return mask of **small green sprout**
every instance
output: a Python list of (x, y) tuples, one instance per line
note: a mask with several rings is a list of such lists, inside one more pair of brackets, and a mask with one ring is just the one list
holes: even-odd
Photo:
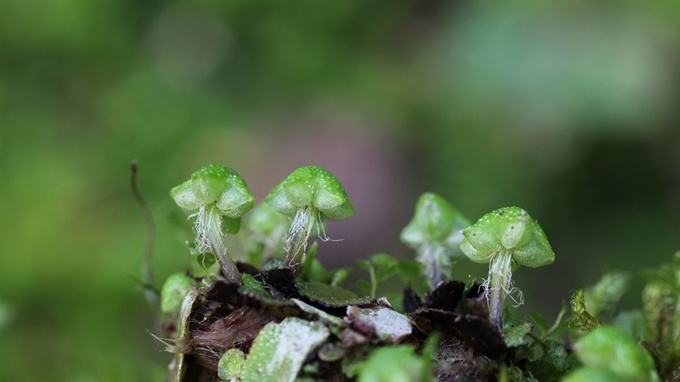
[(461, 245), (461, 250), (471, 261), (479, 263), (489, 263), (489, 270), (488, 277), (483, 284), (489, 308), (491, 322), (501, 329), (503, 322), (503, 310), (506, 293), (515, 302), (517, 306), (523, 304), (523, 297), (521, 291), (514, 287), (512, 277), (513, 267), (522, 266), (534, 268), (554, 263), (555, 256), (545, 234), (540, 226), (529, 215), (525, 210), (518, 207), (506, 207), (494, 211), (485, 215), (474, 224), (463, 231), (464, 239)]
[(241, 277), (233, 261), (228, 253), (224, 238), (225, 233), (234, 234), (238, 233), (242, 216), (254, 206), (254, 198), (250, 193), (243, 178), (233, 170), (227, 167), (216, 165), (207, 165), (192, 174), (191, 179), (172, 189), (170, 193), (177, 205), (190, 214), (189, 218), (194, 219), (194, 230), (196, 234), (196, 248), (199, 253), (214, 253), (228, 282), (241, 284)]
[(590, 313), (596, 317), (603, 317), (612, 312), (630, 285), (631, 274), (627, 272), (617, 271), (611, 271), (605, 273), (598, 282), (594, 285), (585, 289), (585, 302)]
[(335, 176), (327, 170), (317, 166), (305, 166), (295, 170), (269, 193), (265, 199), (270, 206), (280, 213), (292, 218), (292, 223), (288, 233), (284, 240), (284, 247), (287, 264), (295, 267), (296, 272), (300, 272), (300, 265), (304, 257), (308, 239), (315, 224), (323, 240), (328, 240), (324, 232), (323, 220), (337, 221), (350, 217), (354, 214), (354, 209), (343, 187)]
[(264, 263), (280, 255), (281, 249), (281, 239), (289, 229), (290, 223), (287, 217), (276, 211), (268, 204), (264, 202), (257, 205), (250, 213), (248, 218), (245, 223), (250, 235), (247, 242), (248, 246), (248, 252), (251, 263), (258, 268)]
[(168, 277), (163, 286), (161, 292), (161, 310), (165, 313), (175, 313), (179, 311), (183, 301), (188, 292), (194, 287), (194, 280), (190, 277), (183, 273), (175, 273)]
[(223, 354), (218, 363), (218, 375), (221, 380), (226, 381), (236, 381), (242, 372), (243, 367), (245, 360), (245, 354), (241, 350), (232, 348), (228, 350)]
[(431, 290), (444, 279), (450, 280), (455, 257), (460, 256), (459, 247), (463, 239), (462, 230), (470, 225), (469, 221), (464, 217), (441, 196), (429, 192), (421, 195), (416, 204), (415, 213), (411, 221), (401, 232), (401, 241), (417, 251), (417, 259), (425, 265), (425, 271), (429, 279)]
[(589, 332), (600, 326), (600, 325), (596, 317), (587, 310), (584, 288), (580, 286), (572, 293), (571, 305), (572, 315), (569, 324), (578, 329), (585, 332)]

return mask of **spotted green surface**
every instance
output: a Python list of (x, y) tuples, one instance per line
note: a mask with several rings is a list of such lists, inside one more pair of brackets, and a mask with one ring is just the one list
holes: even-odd
[(526, 321), (516, 325), (504, 328), (501, 330), (501, 334), (505, 342), (508, 347), (516, 347), (524, 344), (527, 336), (533, 329), (533, 323)]
[(426, 243), (437, 242), (446, 244), (454, 240), (452, 244), (460, 244), (460, 240), (456, 243), (453, 237), (460, 236), (460, 231), (470, 225), (470, 222), (457, 211), (447, 200), (436, 194), (428, 192), (422, 194), (419, 198), (416, 204), (414, 216), (408, 224), (402, 231), (400, 237), (402, 242), (412, 247), (419, 246)]
[(194, 284), (194, 280), (190, 277), (183, 273), (175, 273), (168, 277), (161, 290), (161, 310), (166, 313), (178, 312), (185, 297)]
[[(680, 335), (680, 312), (678, 308), (677, 294), (665, 283), (655, 280), (646, 285), (643, 290), (642, 299), (644, 314), (644, 320), (646, 328), (646, 338), (648, 342), (656, 344), (660, 348), (665, 350), (680, 346), (677, 342)], [(676, 317), (674, 320), (668, 317)]]
[(233, 378), (237, 378), (241, 374), (243, 367), (245, 359), (245, 354), (241, 351), (237, 349), (229, 349), (223, 354), (218, 363), (218, 375), (220, 379), (225, 381), (229, 381)]
[(305, 166), (295, 170), (269, 193), (265, 199), (268, 204), (277, 211), (288, 216), (292, 216), (301, 208), (312, 206), (322, 213), (322, 219), (335, 220), (341, 220), (354, 215), (354, 208), (339, 180), (329, 171), (318, 166)]
[(583, 336), (573, 346), (579, 360), (587, 367), (602, 367), (608, 369), (626, 380), (643, 382), (650, 381), (658, 381), (659, 379), (652, 356), (623, 329), (611, 326), (602, 326)]
[(511, 250), (513, 263), (534, 268), (554, 263), (555, 255), (541, 227), (529, 215), (524, 209), (517, 207), (506, 207), (494, 211), (485, 215), (474, 224), (463, 231), (464, 239), (461, 245), (461, 249), (470, 260), (479, 263), (486, 263), (502, 249)]
[(369, 304), (374, 301), (370, 296), (360, 296), (350, 291), (343, 288), (333, 286), (319, 282), (313, 281), (305, 281), (297, 279), (296, 284), (301, 294), (311, 299), (328, 306), (334, 306), (336, 307), (350, 305), (362, 305)]
[(329, 330), (320, 322), (312, 322), (296, 318), (286, 318), (280, 323), (269, 323), (262, 329), (254, 341), (244, 365), (241, 382), (293, 382), (309, 353), (322, 344), (330, 334)]
[(239, 293), (252, 297), (259, 301), (269, 305), (285, 306), (292, 306), (293, 304), (291, 301), (275, 297), (260, 283), (250, 274), (245, 273), (241, 275), (243, 283), (239, 288)]
[(588, 311), (585, 301), (585, 293), (583, 287), (578, 287), (572, 292), (572, 296), (570, 304), (572, 315), (569, 325), (584, 332), (589, 332), (600, 325), (596, 317)]
[(254, 197), (250, 194), (245, 181), (237, 172), (228, 167), (217, 165), (207, 165), (192, 174), (191, 179), (172, 189), (170, 193), (177, 204), (183, 209), (189, 212), (194, 212), (202, 206), (215, 205), (223, 216), (232, 219), (236, 219), (242, 216), (254, 206)]

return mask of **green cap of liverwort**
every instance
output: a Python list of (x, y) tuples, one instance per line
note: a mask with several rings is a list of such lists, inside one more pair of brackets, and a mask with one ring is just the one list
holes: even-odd
[[(479, 263), (489, 263), (489, 274), (484, 284), (489, 303), (490, 317), (492, 322), (500, 328), (502, 324), (502, 314), (505, 295), (509, 293), (518, 305), (523, 303), (521, 292), (513, 286), (512, 277), (512, 268), (518, 266), (524, 266), (534, 268), (554, 263), (555, 255), (541, 227), (529, 215), (524, 209), (517, 207), (506, 207), (494, 211), (485, 215), (474, 224), (463, 231), (464, 239), (460, 247), (463, 252), (471, 261)], [(518, 294), (517, 300), (511, 295), (514, 291)]]
[(318, 166), (304, 166), (295, 170), (269, 193), (265, 199), (268, 204), (278, 212), (288, 216), (294, 216), (299, 210), (313, 208), (319, 212), (321, 219), (335, 221), (345, 219), (354, 215), (354, 208), (339, 180), (330, 171)]
[(554, 263), (555, 255), (540, 225), (532, 219), (524, 209), (517, 207), (508, 207), (499, 209), (485, 215), (474, 224), (463, 231), (464, 239), (460, 247), (467, 257), (474, 262), (481, 263), (488, 263), (502, 251), (510, 251), (512, 258), (512, 262), (519, 265), (534, 268)]
[(461, 254), (459, 247), (463, 239), (462, 230), (470, 225), (469, 221), (441, 196), (429, 192), (421, 195), (416, 204), (414, 217), (402, 231), (400, 237), (403, 243), (415, 249), (418, 254), (418, 260), (425, 265), (425, 269), (430, 280), (430, 284), (433, 288), (444, 278), (450, 279), (454, 262), (453, 258)]
[(269, 193), (265, 200), (273, 209), (293, 219), (289, 232), (284, 241), (284, 249), (286, 250), (288, 263), (298, 269), (304, 255), (305, 248), (313, 226), (317, 224), (317, 229), (323, 231), (323, 220), (330, 220), (335, 221), (344, 219), (354, 215), (354, 208), (341, 184), (335, 176), (327, 170), (318, 166), (305, 166), (295, 170)]
[(214, 206), (224, 218), (233, 220), (228, 227), (233, 229), (227, 233), (234, 234), (238, 232), (241, 217), (254, 206), (254, 197), (250, 194), (245, 181), (237, 172), (228, 167), (217, 165), (207, 165), (192, 174), (191, 179), (172, 189), (171, 195), (179, 207), (190, 213), (198, 212), (202, 207)]
[(240, 230), (241, 217), (254, 206), (254, 197), (250, 194), (245, 181), (239, 174), (230, 168), (218, 165), (209, 165), (203, 167), (194, 173), (189, 180), (173, 188), (170, 193), (176, 203), (194, 219), (194, 227), (196, 234), (196, 249), (201, 253), (211, 252), (215, 254), (228, 281), (241, 283), (240, 275), (228, 254), (224, 239), (224, 233), (235, 234)]

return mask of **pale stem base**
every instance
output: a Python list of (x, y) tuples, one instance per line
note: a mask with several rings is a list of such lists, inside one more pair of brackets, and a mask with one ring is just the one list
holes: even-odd
[(301, 264), (304, 258), (308, 239), (310, 235), (315, 222), (320, 221), (319, 212), (315, 207), (306, 207), (297, 211), (290, 228), (288, 234), (284, 240), (284, 249), (286, 252), (286, 263), (293, 268), (296, 275), (301, 271)]
[[(512, 280), (512, 256), (510, 251), (502, 249), (490, 260), (489, 274), (483, 285), (486, 290), (486, 295), (489, 311), (490, 321), (500, 330), (503, 325), (503, 314), (505, 299), (507, 294), (515, 302), (516, 306), (523, 304), (522, 292), (514, 288)], [(513, 296), (513, 293), (518, 296)]]
[(197, 237), (196, 242), (198, 252), (205, 253), (211, 250), (215, 255), (217, 260), (227, 281), (231, 283), (242, 284), (242, 280), (239, 271), (230, 256), (227, 249), (222, 230), (222, 217), (217, 208), (213, 206), (202, 207), (197, 214), (194, 226)]

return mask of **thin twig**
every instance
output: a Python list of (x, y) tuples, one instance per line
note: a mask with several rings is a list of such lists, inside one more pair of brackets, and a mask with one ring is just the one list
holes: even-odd
[(147, 300), (151, 306), (158, 307), (158, 293), (153, 287), (154, 281), (152, 265), (153, 261), (153, 243), (155, 232), (155, 226), (151, 212), (140, 191), (137, 184), (137, 161), (136, 159), (131, 162), (130, 169), (132, 191), (135, 198), (142, 211), (143, 216), (146, 228), (145, 241), (143, 251), (143, 260), (141, 269), (143, 282), (146, 284), (145, 293)]

